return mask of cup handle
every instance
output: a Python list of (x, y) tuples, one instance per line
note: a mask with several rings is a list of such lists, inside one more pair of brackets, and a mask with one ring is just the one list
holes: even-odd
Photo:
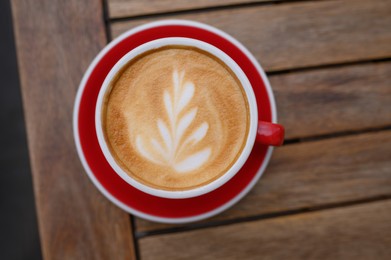
[(259, 121), (258, 124), (257, 134), (256, 139), (257, 142), (266, 145), (276, 146), (280, 146), (283, 144), (284, 140), (284, 136), (285, 130), (283, 126), (281, 125), (263, 121)]

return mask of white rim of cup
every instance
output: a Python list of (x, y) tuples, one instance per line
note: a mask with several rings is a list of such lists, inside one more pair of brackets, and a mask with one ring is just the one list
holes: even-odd
[[(112, 68), (106, 77), (99, 92), (96, 106), (95, 117), (95, 125), (99, 144), (106, 159), (115, 172), (127, 183), (140, 190), (151, 195), (164, 198), (177, 199), (189, 198), (199, 196), (210, 192), (220, 187), (231, 179), (242, 167), (247, 160), (250, 154), (254, 144), (257, 130), (258, 121), (257, 104), (251, 84), (245, 74), (237, 63), (225, 53), (216, 47), (205, 42), (189, 38), (177, 37), (169, 37), (155, 40), (142, 44), (129, 52), (120, 59)], [(245, 145), (239, 157), (229, 169), (221, 176), (215, 180), (203, 186), (187, 190), (176, 191), (172, 191), (157, 189), (146, 185), (136, 180), (130, 176), (120, 167), (111, 154), (104, 136), (102, 125), (102, 108), (104, 99), (109, 86), (115, 75), (129, 62), (138, 56), (148, 51), (169, 45), (177, 45), (195, 47), (207, 52), (219, 59), (231, 69), (240, 81), (245, 92), (248, 102), (250, 117), (248, 134)]]
[(230, 208), (243, 198), (255, 185), (263, 174), (269, 162), (274, 149), (273, 147), (269, 146), (262, 164), (256, 174), (247, 186), (234, 197), (223, 204), (209, 211), (189, 217), (163, 217), (140, 211), (121, 201), (107, 190), (99, 181), (91, 169), (85, 157), (80, 141), (78, 127), (79, 110), (86, 83), (94, 69), (104, 56), (119, 43), (131, 35), (147, 29), (170, 25), (178, 25), (189, 26), (203, 29), (226, 39), (232, 43), (244, 53), (250, 60), (260, 74), (265, 86), (269, 98), (271, 111), (271, 121), (277, 124), (277, 113), (274, 95), (267, 77), (260, 64), (249, 50), (237, 40), (225, 32), (212, 26), (202, 23), (188, 20), (168, 19), (147, 23), (136, 27), (127, 31), (120, 35), (103, 48), (92, 61), (88, 67), (80, 83), (75, 99), (73, 114), (73, 130), (76, 149), (82, 164), (88, 176), (92, 182), (103, 195), (118, 207), (127, 212), (141, 218), (151, 221), (172, 224), (181, 224), (199, 221), (216, 215)]

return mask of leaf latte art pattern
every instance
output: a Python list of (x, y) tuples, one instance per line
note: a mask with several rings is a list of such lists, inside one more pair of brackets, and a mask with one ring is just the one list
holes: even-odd
[(185, 73), (174, 70), (172, 75), (173, 81), (173, 87), (172, 92), (165, 90), (163, 94), (163, 99), (164, 109), (168, 119), (168, 123), (160, 118), (157, 119), (156, 126), (160, 135), (160, 138), (149, 137), (150, 145), (145, 145), (145, 141), (141, 135), (136, 135), (136, 146), (140, 154), (148, 160), (156, 164), (169, 166), (179, 173), (189, 172), (198, 168), (205, 164), (208, 160), (212, 151), (210, 147), (206, 147), (184, 157), (182, 155), (186, 149), (199, 143), (207, 134), (209, 127), (208, 123), (204, 122), (199, 125), (188, 135), (184, 136), (185, 132), (188, 131), (190, 126), (193, 122), (199, 109), (195, 106), (191, 108), (190, 104), (194, 96), (195, 88), (194, 83), (189, 81), (184, 80)]

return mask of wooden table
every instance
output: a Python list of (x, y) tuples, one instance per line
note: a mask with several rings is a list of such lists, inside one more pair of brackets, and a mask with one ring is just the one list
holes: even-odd
[[(134, 0), (82, 1), (39, 0), (35, 1), (12, 0), (13, 16), (30, 156), (44, 259), (262, 259), (390, 259), (391, 255), (391, 1), (371, 0), (341, 1), (204, 0), (198, 1), (164, 0), (138, 1)], [(76, 91), (82, 76), (91, 60), (110, 40), (126, 30), (147, 22), (168, 18), (188, 19), (204, 22), (222, 29), (238, 39), (258, 58), (269, 76), (276, 98), (280, 122), (286, 126), (286, 145), (276, 150), (265, 174), (249, 195), (231, 209), (216, 217), (198, 223), (177, 226), (153, 223), (132, 217), (109, 202), (93, 185), (84, 172), (75, 150), (72, 132), (72, 110)]]

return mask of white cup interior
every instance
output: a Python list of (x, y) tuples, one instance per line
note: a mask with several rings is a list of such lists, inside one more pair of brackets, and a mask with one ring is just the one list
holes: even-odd
[[(170, 38), (162, 38), (157, 40), (151, 41), (139, 46), (128, 53), (117, 62), (106, 77), (100, 90), (96, 106), (95, 117), (96, 131), (100, 147), (106, 159), (115, 172), (126, 182), (136, 188), (144, 192), (158, 197), (178, 199), (194, 197), (202, 195), (217, 189), (228, 181), (239, 171), (246, 161), (253, 147), (255, 140), (258, 122), (257, 105), (254, 93), (251, 84), (242, 70), (232, 58), (219, 49), (205, 42), (189, 38), (175, 37)], [(105, 95), (111, 82), (116, 74), (131, 60), (148, 51), (168, 45), (177, 45), (195, 47), (213, 55), (226, 64), (235, 74), (240, 81), (246, 94), (249, 106), (250, 118), (250, 122), (249, 131), (244, 149), (237, 160), (226, 173), (212, 182), (203, 186), (188, 190), (176, 191), (170, 191), (157, 189), (143, 184), (128, 175), (116, 162), (109, 149), (104, 136), (101, 119), (102, 108)]]

